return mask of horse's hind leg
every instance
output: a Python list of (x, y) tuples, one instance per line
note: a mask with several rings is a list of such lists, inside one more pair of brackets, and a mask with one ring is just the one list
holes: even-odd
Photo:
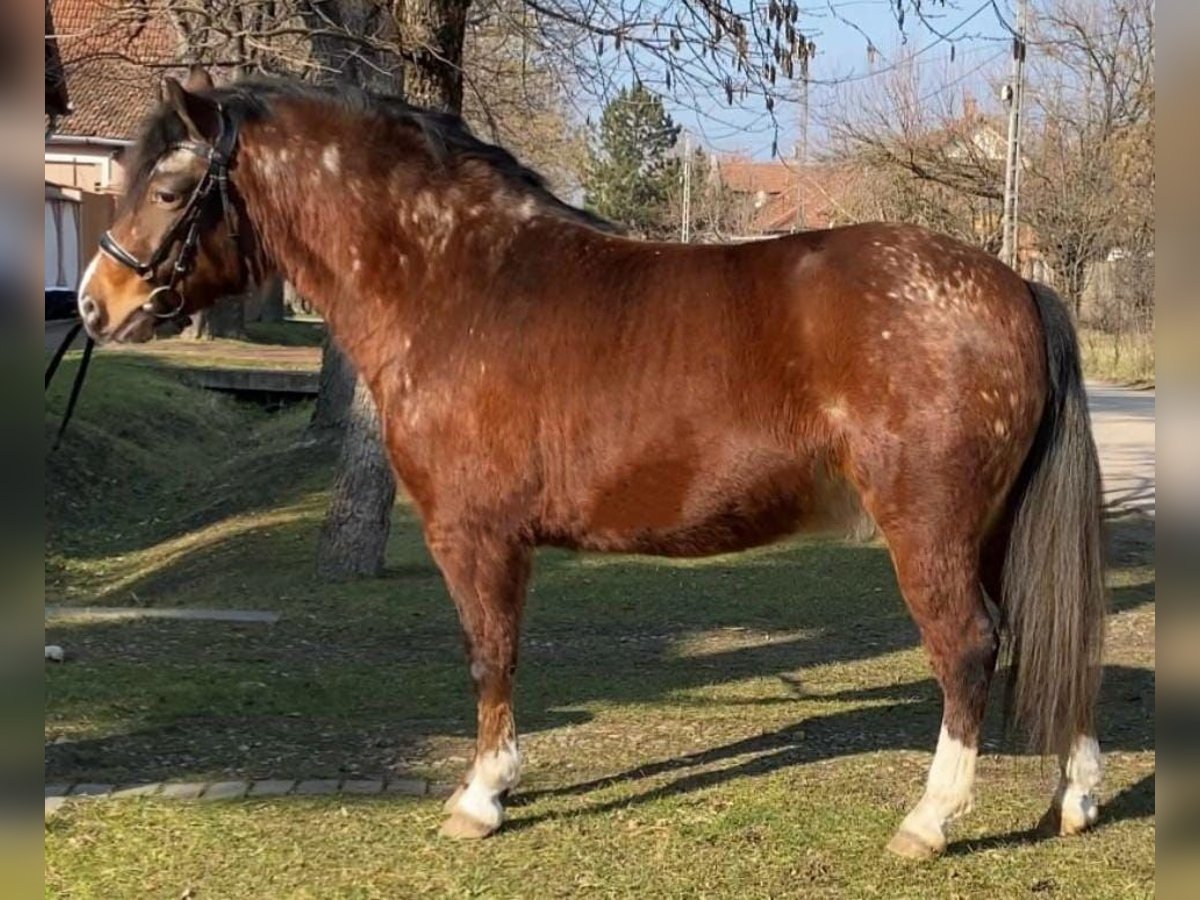
[(909, 858), (926, 858), (942, 851), (946, 845), (945, 825), (953, 818), (970, 810), (981, 726), (998, 649), (997, 631), (982, 598), (978, 548), (968, 539), (903, 524), (885, 528), (902, 593), (919, 628), (934, 671), (944, 695), (943, 718), (936, 750), (923, 797), (905, 818), (887, 848)]
[(433, 525), (427, 527), (428, 546), (441, 569), (458, 612), (465, 639), (470, 673), (477, 695), (478, 726), (475, 757), (459, 789), (446, 803), (447, 818), (441, 833), (458, 838), (482, 838), (498, 829), (504, 819), (502, 799), (519, 778), (520, 760), (512, 701), (512, 691), (517, 662), (520, 621), (533, 554), (527, 545), (479, 530)]
[[(1098, 818), (1099, 810), (1096, 794), (1102, 778), (1102, 764), (1099, 744), (1094, 734), (1078, 734), (1068, 752), (1059, 756), (1060, 779), (1050, 807), (1039, 825), (1040, 829), (1066, 836), (1080, 833), (1094, 825)], [(1003, 570), (1011, 529), (1010, 517), (1006, 516), (996, 527), (985, 544), (982, 559), (982, 581), (985, 590), (996, 606), (1002, 608)]]

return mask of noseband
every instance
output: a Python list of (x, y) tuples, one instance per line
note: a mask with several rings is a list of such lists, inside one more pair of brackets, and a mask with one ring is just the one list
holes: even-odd
[[(142, 308), (161, 320), (181, 316), (186, 301), (176, 284), (190, 272), (199, 246), (201, 221), (211, 196), (216, 193), (231, 239), (237, 241), (236, 215), (228, 191), (228, 170), (236, 144), (237, 126), (222, 107), (219, 111), (220, 131), (214, 143), (186, 141), (173, 144), (170, 150), (187, 150), (207, 160), (207, 169), (179, 215), (148, 259), (140, 260), (121, 245), (109, 230), (99, 240), (100, 249), (114, 261), (130, 269), (154, 287)], [(156, 275), (170, 255), (174, 245), (183, 238), (165, 283)]]

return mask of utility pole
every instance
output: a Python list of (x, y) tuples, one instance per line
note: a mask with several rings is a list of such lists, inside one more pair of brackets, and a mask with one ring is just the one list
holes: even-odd
[(1007, 98), (1009, 105), (1009, 121), (1002, 230), (1001, 260), (1016, 270), (1019, 265), (1018, 241), (1019, 181), (1021, 153), (1021, 111), (1024, 91), (1025, 65), (1027, 44), (1026, 37), (1028, 22), (1028, 0), (1020, 0), (1018, 16), (1018, 33), (1013, 39), (1012, 82), (1007, 86)]
[(809, 84), (806, 71), (801, 84), (799, 134), (799, 143), (797, 155), (798, 171), (796, 180), (797, 210), (797, 219), (793, 227), (799, 231), (807, 227), (807, 212), (804, 201), (805, 194), (801, 184), (802, 179), (808, 176), (807, 169), (809, 154), (809, 123), (810, 119), (809, 96)]
[(683, 158), (682, 175), (683, 187), (681, 229), (681, 240), (684, 244), (689, 242), (690, 234), (691, 192), (691, 179), (692, 157), (690, 146), (690, 134), (684, 129), (683, 136)]

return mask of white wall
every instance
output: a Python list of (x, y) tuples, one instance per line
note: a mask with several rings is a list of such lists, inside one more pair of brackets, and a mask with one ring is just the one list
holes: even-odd
[(79, 267), (80, 211), (79, 204), (65, 200), (46, 198), (45, 203), (45, 247), (44, 266), (46, 287), (77, 288), (80, 273)]

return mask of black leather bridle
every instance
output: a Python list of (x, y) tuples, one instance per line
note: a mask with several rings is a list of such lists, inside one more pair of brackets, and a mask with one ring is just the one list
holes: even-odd
[[(220, 131), (214, 143), (186, 141), (173, 144), (169, 150), (187, 150), (207, 159), (207, 170), (189, 198), (181, 213), (164, 235), (156, 249), (146, 261), (140, 260), (121, 245), (109, 230), (100, 237), (99, 248), (108, 256), (155, 286), (142, 309), (160, 319), (174, 319), (182, 316), (186, 301), (176, 284), (191, 270), (199, 244), (201, 221), (210, 197), (216, 192), (231, 240), (238, 242), (236, 213), (228, 191), (228, 173), (238, 134), (237, 124), (223, 108), (219, 108)], [(57, 448), (72, 416), (84, 381), (95, 345), (94, 339), (88, 334), (81, 359), (52, 449)], [(82, 328), (82, 322), (75, 322), (55, 352), (45, 372), (45, 389), (49, 387), (62, 358)], [(156, 277), (182, 235), (182, 241), (165, 283)], [(158, 301), (164, 296), (170, 299), (165, 307)]]
[[(99, 248), (113, 260), (129, 269), (154, 286), (142, 309), (160, 319), (172, 319), (182, 315), (186, 300), (176, 285), (191, 271), (199, 245), (202, 220), (212, 195), (218, 198), (231, 240), (238, 239), (236, 213), (229, 194), (228, 174), (238, 135), (237, 124), (219, 107), (220, 132), (213, 143), (183, 141), (171, 145), (170, 150), (186, 150), (207, 160), (207, 169), (180, 213), (147, 260), (139, 259), (121, 245), (109, 230), (99, 240)], [(159, 278), (159, 273), (171, 255), (176, 243), (180, 244), (165, 282)]]

